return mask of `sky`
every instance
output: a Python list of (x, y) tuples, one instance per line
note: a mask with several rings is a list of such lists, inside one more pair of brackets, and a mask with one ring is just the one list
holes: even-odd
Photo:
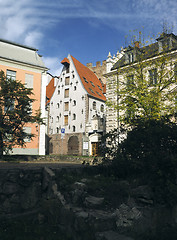
[(168, 28), (172, 29), (174, 34), (177, 34), (177, 0), (16, 0), (0, 0), (0, 38), (33, 47), (38, 49), (38, 53), (42, 55), (46, 66), (51, 74), (59, 76), (62, 68), (61, 61), (70, 54), (85, 65), (91, 61), (95, 66), (97, 61), (105, 61), (110, 51), (112, 55), (123, 47), (127, 46), (128, 42), (132, 35), (137, 35), (140, 30), (145, 39), (152, 35), (156, 35), (163, 30), (164, 22), (168, 24)]

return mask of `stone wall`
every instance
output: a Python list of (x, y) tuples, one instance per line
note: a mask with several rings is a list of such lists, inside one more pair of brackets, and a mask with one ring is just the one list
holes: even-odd
[[(75, 240), (115, 240), (156, 239), (164, 239), (176, 240), (177, 233), (169, 234), (169, 238), (162, 238), (163, 231), (173, 229), (177, 229), (177, 206), (169, 207), (155, 204), (152, 191), (148, 186), (138, 186), (132, 189), (127, 181), (118, 182), (117, 189), (121, 186), (122, 191), (127, 188), (127, 194), (123, 202), (121, 198), (122, 193), (118, 191), (118, 196), (115, 190), (115, 199), (117, 199), (116, 206), (107, 204), (106, 195), (98, 194), (98, 191), (90, 191), (91, 186), (90, 183), (91, 179), (82, 178), (83, 168), (50, 168), (41, 166), (32, 169), (22, 168), (0, 169), (0, 217), (1, 221), (0, 230), (0, 237), (4, 236), (2, 230), (8, 235), (8, 228), (3, 228), (4, 221), (8, 219), (13, 219), (13, 225), (17, 222), (19, 217), (23, 217), (24, 221), (28, 219), (32, 219), (31, 224), (37, 227), (43, 226), (56, 231), (49, 231), (51, 239), (58, 239), (59, 235), (54, 237), (55, 233), (64, 235), (61, 239), (68, 240), (70, 239)], [(39, 239), (48, 239), (43, 232)], [(21, 231), (28, 232), (29, 225)], [(97, 174), (91, 178), (100, 178)], [(161, 232), (160, 238), (157, 238), (157, 234)], [(80, 179), (76, 179), (76, 176), (80, 176)], [(17, 239), (15, 238), (7, 238), (10, 239)]]
[(100, 78), (101, 80), (105, 85), (106, 83), (106, 78), (102, 75), (106, 74), (106, 61), (105, 59), (102, 63), (102, 66), (101, 63), (102, 62), (98, 61), (96, 62), (96, 66), (92, 66), (94, 65), (91, 63), (87, 63), (87, 64), (86, 66), (95, 73), (99, 80)]

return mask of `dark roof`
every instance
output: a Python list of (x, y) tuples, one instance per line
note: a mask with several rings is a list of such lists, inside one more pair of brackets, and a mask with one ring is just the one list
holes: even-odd
[[(142, 61), (143, 60), (151, 58), (158, 55), (159, 53), (159, 43), (157, 42), (150, 44), (146, 46), (140, 48), (136, 47), (129, 46), (125, 49), (125, 53), (114, 65), (111, 70), (114, 70), (127, 65), (131, 65), (133, 63), (126, 62), (126, 54), (129, 52), (136, 52), (136, 56), (137, 55), (141, 56)], [(173, 42), (172, 46), (170, 49), (170, 51), (175, 50), (177, 49), (177, 44), (176, 39), (177, 41), (177, 36), (171, 33), (171, 34), (162, 33), (158, 39), (155, 40), (160, 41), (161, 41), (164, 39), (168, 39), (166, 38), (171, 37), (176, 41), (174, 42)], [(133, 61), (136, 62), (136, 61), (137, 60)], [(167, 51), (169, 51), (168, 49)]]

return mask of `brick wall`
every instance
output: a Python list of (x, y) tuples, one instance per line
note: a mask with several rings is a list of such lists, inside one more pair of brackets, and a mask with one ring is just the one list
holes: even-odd
[[(82, 138), (83, 140), (83, 133), (74, 133), (72, 134), (65, 134), (64, 138), (62, 140), (61, 138), (61, 134), (54, 134), (50, 136), (49, 147), (49, 154), (58, 154), (65, 155), (69, 154), (74, 155), (82, 155), (83, 143)], [(76, 137), (78, 140), (78, 149), (77, 146), (77, 142), (74, 147), (68, 144), (73, 144), (68, 142), (71, 137)], [(71, 146), (70, 147), (70, 148), (67, 147)], [(73, 151), (72, 149), (73, 147)]]

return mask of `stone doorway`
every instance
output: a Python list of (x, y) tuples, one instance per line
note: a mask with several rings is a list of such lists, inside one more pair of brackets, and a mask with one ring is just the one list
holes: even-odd
[(68, 154), (71, 155), (78, 155), (79, 153), (79, 141), (77, 136), (71, 136), (68, 141)]

